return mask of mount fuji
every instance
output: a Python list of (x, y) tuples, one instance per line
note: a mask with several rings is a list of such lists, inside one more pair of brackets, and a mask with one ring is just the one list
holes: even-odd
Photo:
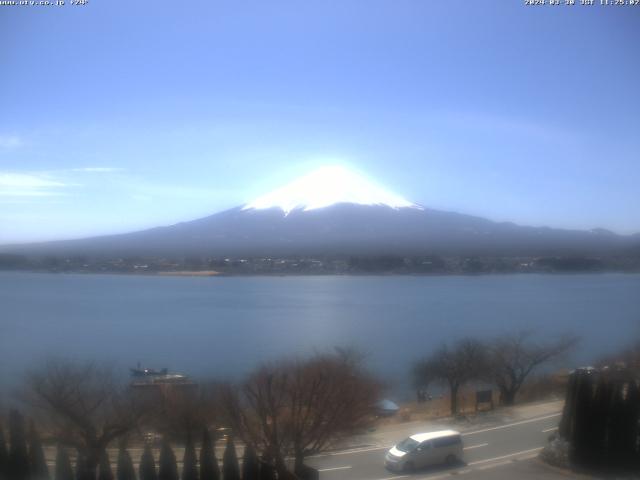
[(331, 166), (321, 168), (243, 205), (196, 220), (137, 232), (83, 239), (4, 247), (0, 251), (16, 253), (57, 255), (88, 255), (106, 257), (130, 255), (143, 256), (254, 256), (391, 255), (481, 255), (504, 256), (571, 255), (607, 255), (640, 251), (640, 235), (623, 236), (601, 229), (583, 231), (520, 226), (509, 222), (495, 222), (479, 217), (430, 209), (414, 203), (343, 167)]
[(242, 210), (262, 210), (272, 208), (283, 210), (285, 216), (295, 210), (309, 211), (340, 204), (348, 204), (374, 206), (386, 206), (394, 209), (409, 208), (424, 209), (420, 206), (410, 202), (388, 191), (357, 174), (340, 166), (331, 166), (318, 169), (306, 175), (243, 206)]

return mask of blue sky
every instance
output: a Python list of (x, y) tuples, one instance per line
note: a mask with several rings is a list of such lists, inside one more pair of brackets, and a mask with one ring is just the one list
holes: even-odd
[(605, 227), (621, 233), (640, 232), (640, 54), (640, 6), (525, 6), (522, 1), (442, 2), (387, 0), (134, 2), (92, 0), (84, 7), (0, 6), (0, 243), (75, 237), (132, 230), (196, 218), (243, 203), (327, 162), (351, 166), (410, 200), (428, 206), (525, 224), (575, 228)]

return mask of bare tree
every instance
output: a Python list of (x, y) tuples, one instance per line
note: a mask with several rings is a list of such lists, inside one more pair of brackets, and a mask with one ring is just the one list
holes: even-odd
[(255, 371), (239, 389), (229, 390), (226, 403), (230, 407), (232, 423), (247, 443), (262, 448), (266, 456), (273, 459), (279, 478), (288, 478), (284, 460), (288, 455), (295, 458), (295, 470), (302, 468), (305, 457), (328, 449), (344, 438), (366, 427), (372, 419), (381, 391), (381, 384), (364, 370), (354, 355), (337, 354), (319, 354), (307, 359), (290, 360), (264, 366)]
[(461, 387), (473, 380), (480, 379), (486, 371), (487, 360), (486, 351), (484, 344), (474, 339), (462, 339), (451, 347), (445, 344), (424, 360), (414, 365), (414, 374), (423, 377), (423, 381), (438, 381), (447, 385), (449, 389), (451, 414), (455, 416), (458, 412), (458, 393)]
[(561, 356), (570, 350), (578, 341), (577, 337), (570, 335), (566, 335), (556, 340), (543, 343), (535, 343), (532, 331), (527, 330), (513, 334), (505, 335), (493, 340), (490, 347), (489, 368), (489, 379), (495, 383), (499, 390), (501, 404), (512, 405), (518, 392), (529, 375), (539, 366)]
[(425, 389), (432, 383), (438, 379), (438, 375), (434, 369), (434, 362), (429, 361), (432, 359), (425, 359), (425, 360), (417, 362), (412, 366), (411, 374), (413, 386), (417, 389)]
[(157, 402), (159, 406), (155, 411), (151, 424), (166, 436), (179, 439), (183, 442), (190, 438), (196, 438), (203, 430), (220, 420), (220, 384), (209, 382), (198, 385), (194, 384), (184, 385), (176, 384), (165, 390), (161, 397)]
[(261, 446), (267, 457), (272, 461), (275, 468), (280, 472), (286, 471), (285, 458), (287, 446), (284, 436), (281, 432), (281, 422), (272, 420), (280, 418), (286, 407), (286, 394), (288, 380), (285, 375), (277, 375), (277, 366), (264, 366), (253, 373), (242, 386), (227, 385), (224, 394), (224, 401), (233, 429), (240, 434), (245, 443), (254, 445), (258, 450)]
[(85, 363), (61, 359), (50, 359), (41, 367), (32, 371), (27, 375), (25, 399), (46, 422), (57, 440), (64, 445), (75, 447), (85, 460), (87, 471), (94, 476), (102, 453), (109, 443), (134, 429), (147, 410), (145, 404), (137, 399), (127, 387), (118, 383), (113, 372), (110, 368), (89, 362)]

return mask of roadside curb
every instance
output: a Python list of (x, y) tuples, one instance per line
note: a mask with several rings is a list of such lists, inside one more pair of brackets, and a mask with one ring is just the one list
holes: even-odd
[[(392, 440), (387, 442), (380, 442), (364, 443), (339, 449), (323, 452), (316, 455), (309, 456), (308, 458), (317, 458), (355, 454), (378, 450), (384, 450), (390, 448), (393, 444)], [(471, 425), (464, 429), (460, 428), (459, 430), (462, 436), (472, 435), (491, 430), (498, 430), (516, 425), (530, 423), (549, 418), (555, 417), (561, 415), (561, 411), (545, 415), (521, 419), (515, 422), (504, 424), (498, 424), (494, 423), (489, 426), (489, 424), (481, 425)]]

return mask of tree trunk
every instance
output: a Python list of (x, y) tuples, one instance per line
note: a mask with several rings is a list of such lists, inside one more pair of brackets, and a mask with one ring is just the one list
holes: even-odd
[(515, 390), (511, 389), (507, 389), (506, 387), (502, 387), (500, 390), (500, 401), (502, 405), (509, 406), (513, 405), (515, 402), (515, 398), (516, 394)]
[(294, 471), (295, 477), (300, 480), (320, 480), (319, 471), (313, 468), (308, 466), (303, 463), (304, 458), (300, 458), (300, 460), (296, 459), (296, 465)]
[(457, 415), (458, 411), (458, 392), (459, 386), (457, 385), (451, 385), (450, 388), (450, 401), (451, 415), (453, 416)]
[(277, 473), (278, 479), (285, 479), (296, 478), (292, 473), (288, 471), (286, 463), (280, 454), (277, 454), (275, 458), (275, 468)]
[(99, 447), (93, 448), (87, 448), (85, 453), (84, 470), (84, 474), (81, 480), (95, 480), (97, 477), (97, 472), (100, 460), (100, 456), (103, 450)]
[(294, 456), (294, 471), (297, 475), (302, 469), (304, 464), (304, 455), (300, 452), (296, 452)]

